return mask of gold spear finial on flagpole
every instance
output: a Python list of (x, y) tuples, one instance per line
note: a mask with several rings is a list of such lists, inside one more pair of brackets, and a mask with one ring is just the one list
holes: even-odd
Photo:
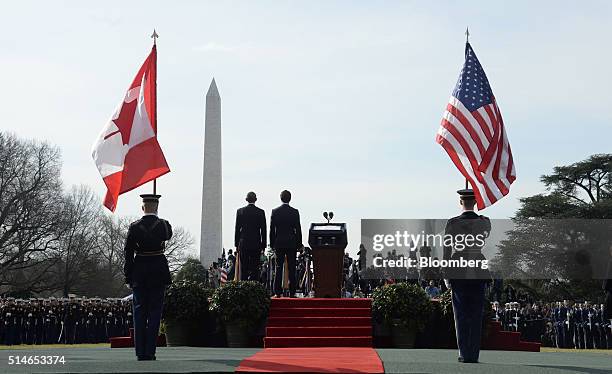
[(151, 39), (152, 37), (154, 41), (154, 45), (156, 45), (156, 40), (159, 36), (156, 32), (155, 28), (151, 36)]

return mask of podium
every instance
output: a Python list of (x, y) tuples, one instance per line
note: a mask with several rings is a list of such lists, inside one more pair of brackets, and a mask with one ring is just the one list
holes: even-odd
[(347, 232), (345, 223), (331, 223), (312, 223), (309, 230), (309, 235), (308, 242), (313, 254), (314, 276), (314, 285), (315, 297), (320, 298), (340, 298), (342, 290), (344, 251), (347, 245)]

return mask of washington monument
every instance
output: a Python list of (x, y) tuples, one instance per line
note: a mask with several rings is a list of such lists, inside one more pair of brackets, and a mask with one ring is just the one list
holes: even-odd
[(201, 225), (200, 258), (201, 264), (207, 268), (222, 255), (222, 180), (221, 137), (221, 109), (220, 96), (214, 78), (213, 78), (206, 96), (204, 153), (203, 170), (202, 210)]

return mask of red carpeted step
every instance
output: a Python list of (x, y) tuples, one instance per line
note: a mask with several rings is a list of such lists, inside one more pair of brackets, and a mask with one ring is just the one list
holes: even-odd
[(372, 336), (359, 336), (355, 337), (264, 337), (264, 348), (302, 347), (372, 347)]
[(332, 317), (336, 316), (351, 317), (371, 317), (371, 308), (325, 308), (321, 307), (311, 308), (286, 308), (272, 307), (269, 313), (269, 317)]
[(129, 348), (134, 347), (133, 339), (130, 337), (114, 337), (109, 339), (110, 341), (110, 347), (113, 348)]
[(294, 336), (301, 337), (325, 337), (334, 336), (339, 337), (372, 336), (372, 326), (351, 326), (347, 327), (266, 327), (266, 337), (290, 337)]
[(488, 342), (482, 349), (493, 350), (515, 351), (540, 352), (540, 343), (528, 342), (521, 341), (517, 344), (511, 343), (507, 341), (498, 341), (496, 342)]
[(520, 333), (516, 332), (504, 331), (500, 331), (493, 335), (489, 335), (488, 342), (497, 346), (502, 346), (507, 347), (518, 346), (520, 339)]
[(502, 325), (500, 322), (492, 321), (489, 325), (489, 333), (492, 334), (502, 331)]
[(518, 332), (501, 330), (501, 323), (492, 320), (489, 327), (489, 332), (487, 338), (483, 343), (483, 349), (496, 350), (519, 351), (539, 352), (541, 343), (529, 342), (520, 341), (520, 333)]
[(264, 342), (265, 348), (296, 347), (372, 347), (371, 299), (337, 299), (303, 298), (297, 299), (281, 298), (272, 300)]
[(519, 344), (514, 344), (506, 340), (502, 339), (494, 339), (496, 340), (491, 340), (487, 341), (485, 345), (484, 344), (483, 349), (494, 350), (515, 350), (515, 347), (519, 346), (517, 345)]
[(499, 333), (501, 334), (500, 335), (504, 336), (506, 340), (510, 343), (514, 345), (518, 345), (520, 341), (520, 336), (521, 336), (520, 332), (513, 332), (503, 331)]
[(519, 350), (523, 351), (532, 352), (540, 352), (541, 344), (536, 342), (529, 342), (521, 341), (519, 344)]
[(270, 317), (268, 320), (268, 327), (305, 327), (326, 326), (330, 327), (339, 326), (371, 326), (371, 317), (343, 317)]
[(271, 309), (278, 307), (281, 308), (356, 308), (371, 308), (371, 299), (359, 298), (275, 298), (271, 300)]
[[(134, 342), (133, 337), (130, 336), (126, 337), (114, 337), (109, 339), (111, 348), (127, 348), (134, 347)], [(165, 334), (160, 334), (157, 339), (157, 347), (166, 347), (166, 338)]]

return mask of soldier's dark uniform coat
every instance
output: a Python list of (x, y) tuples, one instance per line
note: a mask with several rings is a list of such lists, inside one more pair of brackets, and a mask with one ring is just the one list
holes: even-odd
[[(491, 230), (491, 224), (489, 218), (478, 214), (472, 211), (467, 211), (458, 216), (448, 219), (445, 230), (445, 235), (451, 235), (455, 238), (465, 235), (482, 235), (486, 238)], [(467, 260), (486, 260), (480, 249), (483, 249), (475, 244), (471, 246), (467, 246), (461, 250), (454, 250), (450, 247), (445, 247), (444, 252), (444, 259), (448, 259), (457, 260), (463, 258)], [(451, 279), (470, 279), (491, 280), (491, 276), (489, 270), (478, 268), (470, 268), (468, 269), (462, 268), (452, 270), (446, 272), (445, 277)]]
[(167, 285), (171, 283), (171, 277), (168, 266), (167, 260), (165, 256), (134, 256), (139, 253), (145, 254), (165, 250), (165, 241), (169, 240), (172, 236), (172, 228), (169, 222), (154, 215), (145, 215), (140, 219), (132, 223), (129, 228), (125, 246), (125, 261), (124, 272), (127, 284), (129, 284), (133, 287), (144, 286), (154, 286)]

